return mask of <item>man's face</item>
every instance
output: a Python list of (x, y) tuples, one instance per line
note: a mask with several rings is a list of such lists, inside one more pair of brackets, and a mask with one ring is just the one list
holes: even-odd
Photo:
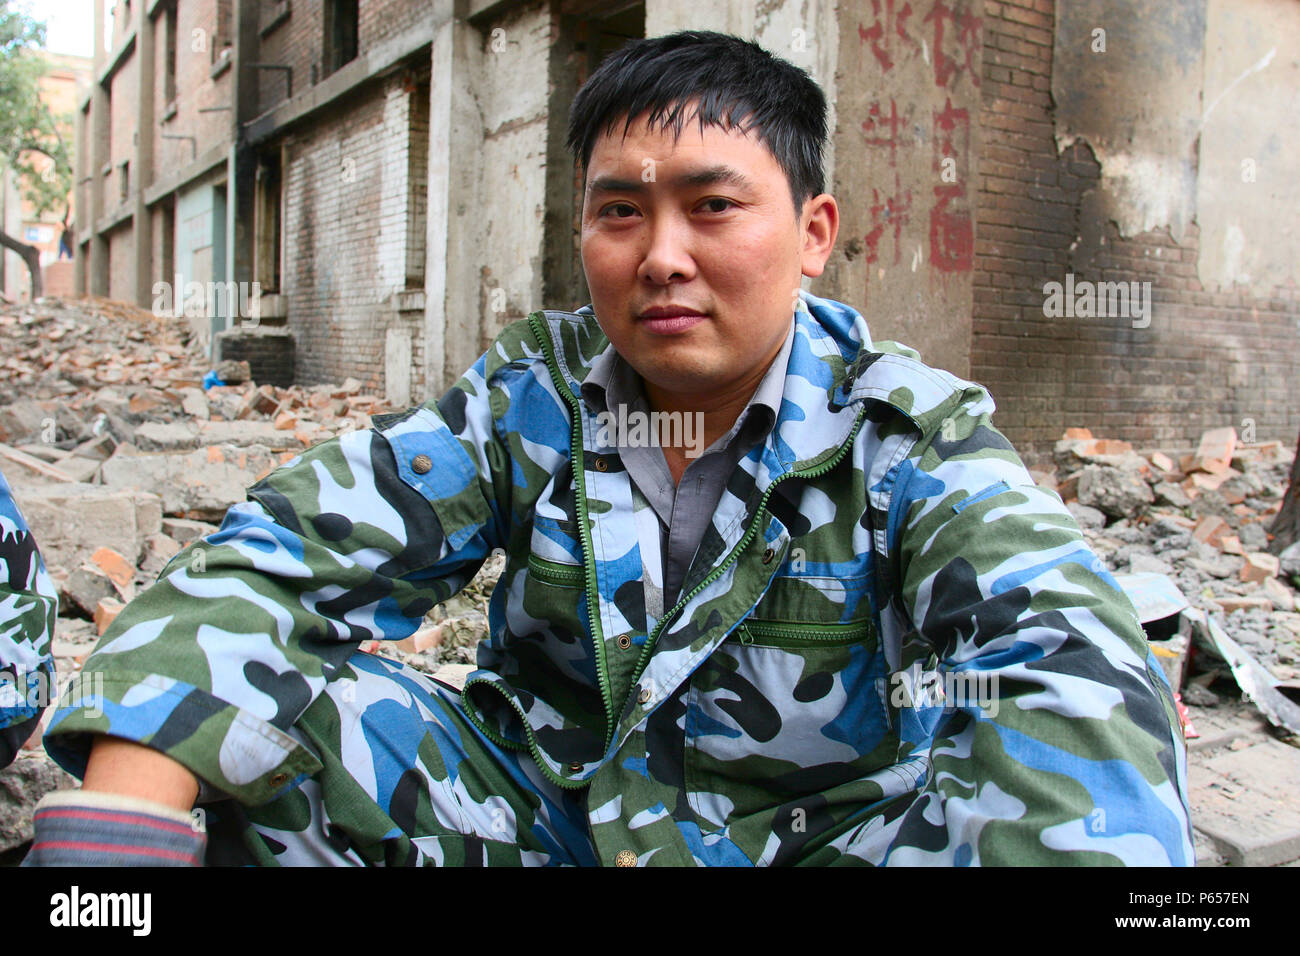
[(826, 194), (805, 202), (801, 215), (796, 217), (787, 177), (771, 153), (754, 135), (707, 125), (702, 132), (692, 115), (675, 143), (671, 129), (649, 130), (640, 117), (622, 138), (622, 122), (595, 143), (588, 168), (582, 220), (582, 258), (597, 320), (617, 351), (641, 374), (653, 405), (685, 403), (701, 409), (753, 389), (785, 340), (794, 309), (801, 275), (819, 276), (832, 249), (838, 224), (834, 200)]

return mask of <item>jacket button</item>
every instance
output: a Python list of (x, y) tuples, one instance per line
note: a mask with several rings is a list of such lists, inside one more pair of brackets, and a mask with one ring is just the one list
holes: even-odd
[(762, 555), (762, 563), (765, 565), (770, 564), (774, 558), (776, 553), (772, 548), (766, 548)]
[(629, 648), (632, 644), (630, 636), (626, 634), (620, 634), (616, 640), (618, 647), (625, 650)]
[(272, 775), (269, 779), (269, 784), (273, 787), (279, 787), (289, 780), (289, 774), (283, 772), (279, 772)]
[(616, 867), (637, 867), (637, 855), (631, 850), (624, 849), (618, 852), (614, 862)]
[(653, 692), (648, 686), (640, 690), (638, 697), (639, 703), (646, 704), (653, 698)]
[(428, 472), (432, 469), (432, 459), (427, 455), (423, 454), (419, 454), (412, 459), (411, 466), (414, 472), (418, 474), (424, 474)]
[(594, 464), (597, 471), (604, 472), (608, 471), (608, 462), (604, 456), (599, 456), (595, 459)]
[(580, 762), (575, 761), (568, 764), (568, 771), (575, 774), (582, 772), (584, 765)]

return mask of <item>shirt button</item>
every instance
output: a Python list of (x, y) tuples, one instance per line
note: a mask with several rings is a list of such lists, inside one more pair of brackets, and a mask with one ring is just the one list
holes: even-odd
[(625, 650), (632, 646), (632, 641), (629, 635), (625, 634), (620, 634), (616, 640), (618, 647)]
[(653, 692), (648, 686), (640, 690), (638, 697), (640, 703), (645, 704), (651, 700), (653, 696)]
[(614, 862), (616, 867), (637, 867), (637, 855), (631, 850), (624, 849), (618, 852)]
[(595, 460), (594, 464), (596, 469), (600, 472), (607, 472), (609, 466), (605, 456), (598, 456)]
[(575, 761), (568, 764), (568, 772), (575, 774), (580, 773), (585, 766), (580, 762)]
[(412, 459), (411, 466), (414, 472), (418, 474), (424, 474), (428, 472), (432, 469), (432, 459), (427, 455), (421, 454), (416, 456)]
[(770, 564), (774, 558), (776, 553), (772, 548), (766, 548), (762, 555), (762, 563), (765, 565)]

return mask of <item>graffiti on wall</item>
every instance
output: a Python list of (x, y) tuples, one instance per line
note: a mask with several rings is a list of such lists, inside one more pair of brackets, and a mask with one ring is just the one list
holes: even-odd
[[(980, 86), (976, 57), (983, 37), (973, 0), (917, 0), (871, 0), (871, 20), (858, 25), (859, 40), (884, 78), (917, 73), (930, 80), (924, 88), (870, 101), (861, 127), (864, 144), (872, 154), (879, 184), (871, 187), (864, 260), (868, 275), (882, 266), (902, 264), (910, 223), (928, 224), (930, 268), (942, 273), (970, 272), (973, 267), (973, 211), (967, 185), (972, 158), (970, 110), (952, 104), (958, 85)], [(928, 141), (932, 185), (920, 189), (914, 173), (921, 158), (914, 153)], [(921, 244), (911, 254), (913, 272), (923, 259)], [(916, 119), (931, 114), (928, 125)], [(939, 95), (944, 104), (936, 109)]]

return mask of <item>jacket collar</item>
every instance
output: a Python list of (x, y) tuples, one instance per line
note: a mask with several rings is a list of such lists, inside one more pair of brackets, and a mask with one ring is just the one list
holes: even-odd
[[(794, 330), (778, 414), (757, 463), (770, 481), (786, 471), (812, 468), (833, 456), (850, 436), (860, 404), (868, 394), (860, 394), (853, 376), (867, 373), (873, 349), (865, 319), (851, 307), (801, 291), (794, 315)], [(546, 312), (547, 323), (564, 378), (575, 397), (579, 397), (589, 376), (605, 377), (613, 360), (614, 348), (599, 330), (590, 304), (572, 313)], [(562, 326), (579, 318), (585, 327), (575, 336)]]

